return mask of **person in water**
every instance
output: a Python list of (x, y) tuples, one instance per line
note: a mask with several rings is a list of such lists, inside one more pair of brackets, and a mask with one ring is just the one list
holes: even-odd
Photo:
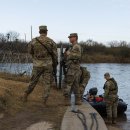
[(106, 81), (103, 88), (104, 90), (104, 99), (106, 103), (107, 119), (107, 123), (111, 124), (113, 124), (111, 123), (116, 124), (117, 113), (118, 99), (118, 94), (117, 96), (118, 92), (118, 87), (117, 83), (113, 77), (112, 79), (109, 73), (105, 73), (104, 76), (104, 77), (106, 80)]

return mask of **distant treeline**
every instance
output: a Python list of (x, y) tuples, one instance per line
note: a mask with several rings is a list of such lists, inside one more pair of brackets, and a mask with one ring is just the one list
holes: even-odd
[(27, 53), (28, 51), (28, 43), (27, 43), (23, 41), (15, 41), (11, 42), (0, 42), (0, 52), (4, 52), (2, 53), (6, 52), (19, 53)]
[[(112, 41), (107, 44), (100, 43), (96, 41), (91, 40), (87, 40), (87, 41), (84, 42), (84, 41), (79, 42), (82, 48), (82, 54), (83, 52), (82, 58), (82, 62), (89, 63), (130, 63), (130, 43), (128, 43), (125, 41)], [(28, 54), (28, 42), (21, 40), (19, 40), (19, 34), (16, 32), (12, 32), (10, 31), (5, 35), (1, 33), (0, 34), (0, 60), (1, 60), (4, 53), (11, 53), (13, 57), (13, 54), (21, 54), (23, 57), (24, 55), (24, 53)], [(71, 45), (68, 43), (62, 42), (57, 43), (57, 45), (59, 49), (62, 43), (64, 47), (65, 48)]]
[[(100, 43), (96, 41), (91, 40), (87, 40), (87, 41), (84, 42), (84, 41), (79, 42), (80, 46), (81, 44), (82, 50), (82, 54), (83, 52), (82, 58), (82, 62), (87, 63), (130, 63), (130, 43), (128, 43), (125, 41), (112, 41), (110, 42), (106, 45), (102, 43)], [(70, 45), (67, 43), (62, 43), (63, 42), (59, 43), (58, 46), (59, 48), (61, 43), (66, 47)]]
[(6, 34), (0, 33), (0, 52), (6, 51), (5, 52), (20, 53), (27, 53), (28, 48), (27, 47), (27, 42), (23, 40), (19, 39), (20, 34), (18, 32), (12, 31), (7, 32)]

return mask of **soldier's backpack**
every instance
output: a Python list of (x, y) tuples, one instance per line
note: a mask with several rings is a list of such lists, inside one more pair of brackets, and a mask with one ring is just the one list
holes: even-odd
[(80, 84), (82, 84), (85, 88), (86, 86), (87, 85), (90, 78), (90, 73), (87, 69), (86, 67), (80, 67), (81, 71)]

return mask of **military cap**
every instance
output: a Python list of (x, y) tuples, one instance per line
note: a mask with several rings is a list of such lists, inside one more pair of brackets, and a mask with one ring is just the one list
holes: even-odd
[(44, 25), (40, 25), (42, 26), (39, 26), (39, 30), (43, 30), (48, 31), (47, 28), (48, 27)]
[(109, 76), (110, 78), (110, 74), (108, 72), (104, 74), (105, 77)]
[(74, 37), (78, 37), (78, 34), (76, 33), (72, 33), (67, 37), (69, 38)]

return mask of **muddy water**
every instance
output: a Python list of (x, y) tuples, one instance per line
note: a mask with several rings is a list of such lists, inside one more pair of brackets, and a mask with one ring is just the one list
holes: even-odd
[(86, 66), (91, 73), (91, 78), (89, 83), (86, 89), (87, 92), (91, 87), (98, 87), (98, 94), (102, 94), (103, 92), (103, 86), (105, 81), (104, 76), (103, 76), (105, 72), (110, 72), (111, 76), (115, 78), (118, 83), (119, 89), (119, 97), (123, 99), (128, 105), (128, 109), (124, 115), (118, 117), (118, 122), (117, 126), (122, 129), (125, 130), (130, 130), (130, 64), (83, 64), (83, 66)]

